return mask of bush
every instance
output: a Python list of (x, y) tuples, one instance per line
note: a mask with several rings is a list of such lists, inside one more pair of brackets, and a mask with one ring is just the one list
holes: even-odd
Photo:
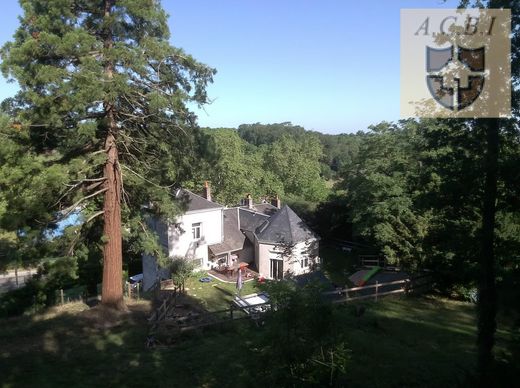
[(455, 299), (474, 303), (477, 303), (477, 298), (478, 292), (476, 287), (472, 286), (458, 285), (456, 285), (452, 287), (450, 296)]
[(24, 287), (9, 291), (0, 296), (0, 317), (3, 318), (19, 315), (26, 313), (32, 313), (40, 310), (49, 304), (49, 299), (43, 282), (39, 279), (32, 279), (27, 281)]
[(74, 275), (74, 268), (71, 264), (70, 258), (65, 257), (48, 261), (39, 269), (38, 274), (34, 276), (26, 282), (24, 286), (18, 289), (10, 291), (4, 294), (0, 295), (0, 317), (7, 317), (25, 314), (30, 314), (38, 311), (46, 307), (55, 305), (59, 297), (58, 290), (63, 289), (67, 289), (77, 285)]
[(172, 274), (171, 276), (172, 280), (176, 286), (180, 288), (181, 292), (184, 292), (185, 284), (186, 280), (192, 275), (195, 268), (195, 264), (194, 261), (190, 261), (183, 258), (175, 258), (172, 262), (169, 269), (170, 269)]
[(335, 307), (322, 297), (322, 290), (317, 284), (309, 284), (302, 288), (297, 287), (294, 283), (286, 281), (279, 282), (267, 282), (264, 287), (269, 296), (273, 310), (266, 318), (264, 333), (254, 345), (259, 358), (258, 364), (263, 366), (258, 378), (262, 379), (263, 384), (275, 386), (300, 386), (304, 385), (323, 386), (342, 386), (345, 382), (347, 365), (350, 355), (343, 338), (338, 334), (341, 323)]

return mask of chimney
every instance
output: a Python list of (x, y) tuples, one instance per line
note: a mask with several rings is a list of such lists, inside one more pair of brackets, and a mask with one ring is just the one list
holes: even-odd
[(281, 203), (280, 199), (278, 195), (275, 195), (277, 196), (271, 198), (271, 205), (277, 207), (279, 210), (281, 207)]
[(252, 209), (253, 207), (253, 200), (251, 194), (247, 194), (246, 199), (246, 204), (248, 208), (248, 209)]
[(211, 192), (211, 190), (210, 185), (208, 181), (206, 181), (205, 180), (204, 185), (203, 197), (209, 201), (212, 201)]

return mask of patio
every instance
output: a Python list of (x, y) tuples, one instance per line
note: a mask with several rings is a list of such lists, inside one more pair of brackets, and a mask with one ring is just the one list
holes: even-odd
[(252, 269), (248, 266), (244, 266), (240, 267), (240, 263), (231, 267), (225, 266), (219, 268), (215, 268), (208, 271), (208, 275), (220, 281), (227, 283), (236, 283), (238, 275), (239, 268), (242, 268), (242, 278), (243, 282), (247, 282), (259, 277), (259, 273), (255, 271), (254, 265), (251, 265)]

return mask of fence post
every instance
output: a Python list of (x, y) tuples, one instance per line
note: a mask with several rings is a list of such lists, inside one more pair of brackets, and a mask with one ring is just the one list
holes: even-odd
[(129, 283), (127, 283), (127, 288), (128, 298), (131, 298), (131, 284)]
[(377, 303), (378, 299), (378, 291), (379, 285), (378, 281), (376, 281), (375, 288), (375, 300)]
[(63, 289), (60, 289), (60, 297), (61, 305), (65, 304), (64, 303), (64, 294)]
[(233, 305), (231, 305), (230, 308), (230, 319), (233, 320)]
[(140, 284), (138, 283), (137, 282), (136, 287), (137, 300), (139, 300), (140, 296)]
[(405, 279), (405, 295), (408, 295), (410, 292), (411, 284), (411, 280), (409, 279)]

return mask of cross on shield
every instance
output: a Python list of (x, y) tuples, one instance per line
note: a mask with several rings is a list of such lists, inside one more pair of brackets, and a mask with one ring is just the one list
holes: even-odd
[(442, 106), (453, 111), (459, 111), (471, 105), (481, 94), (484, 87), (485, 75), (485, 47), (473, 49), (464, 48), (460, 46), (451, 46), (447, 48), (438, 49), (426, 46), (426, 68), (427, 74), (426, 78), (428, 89), (435, 100)]

